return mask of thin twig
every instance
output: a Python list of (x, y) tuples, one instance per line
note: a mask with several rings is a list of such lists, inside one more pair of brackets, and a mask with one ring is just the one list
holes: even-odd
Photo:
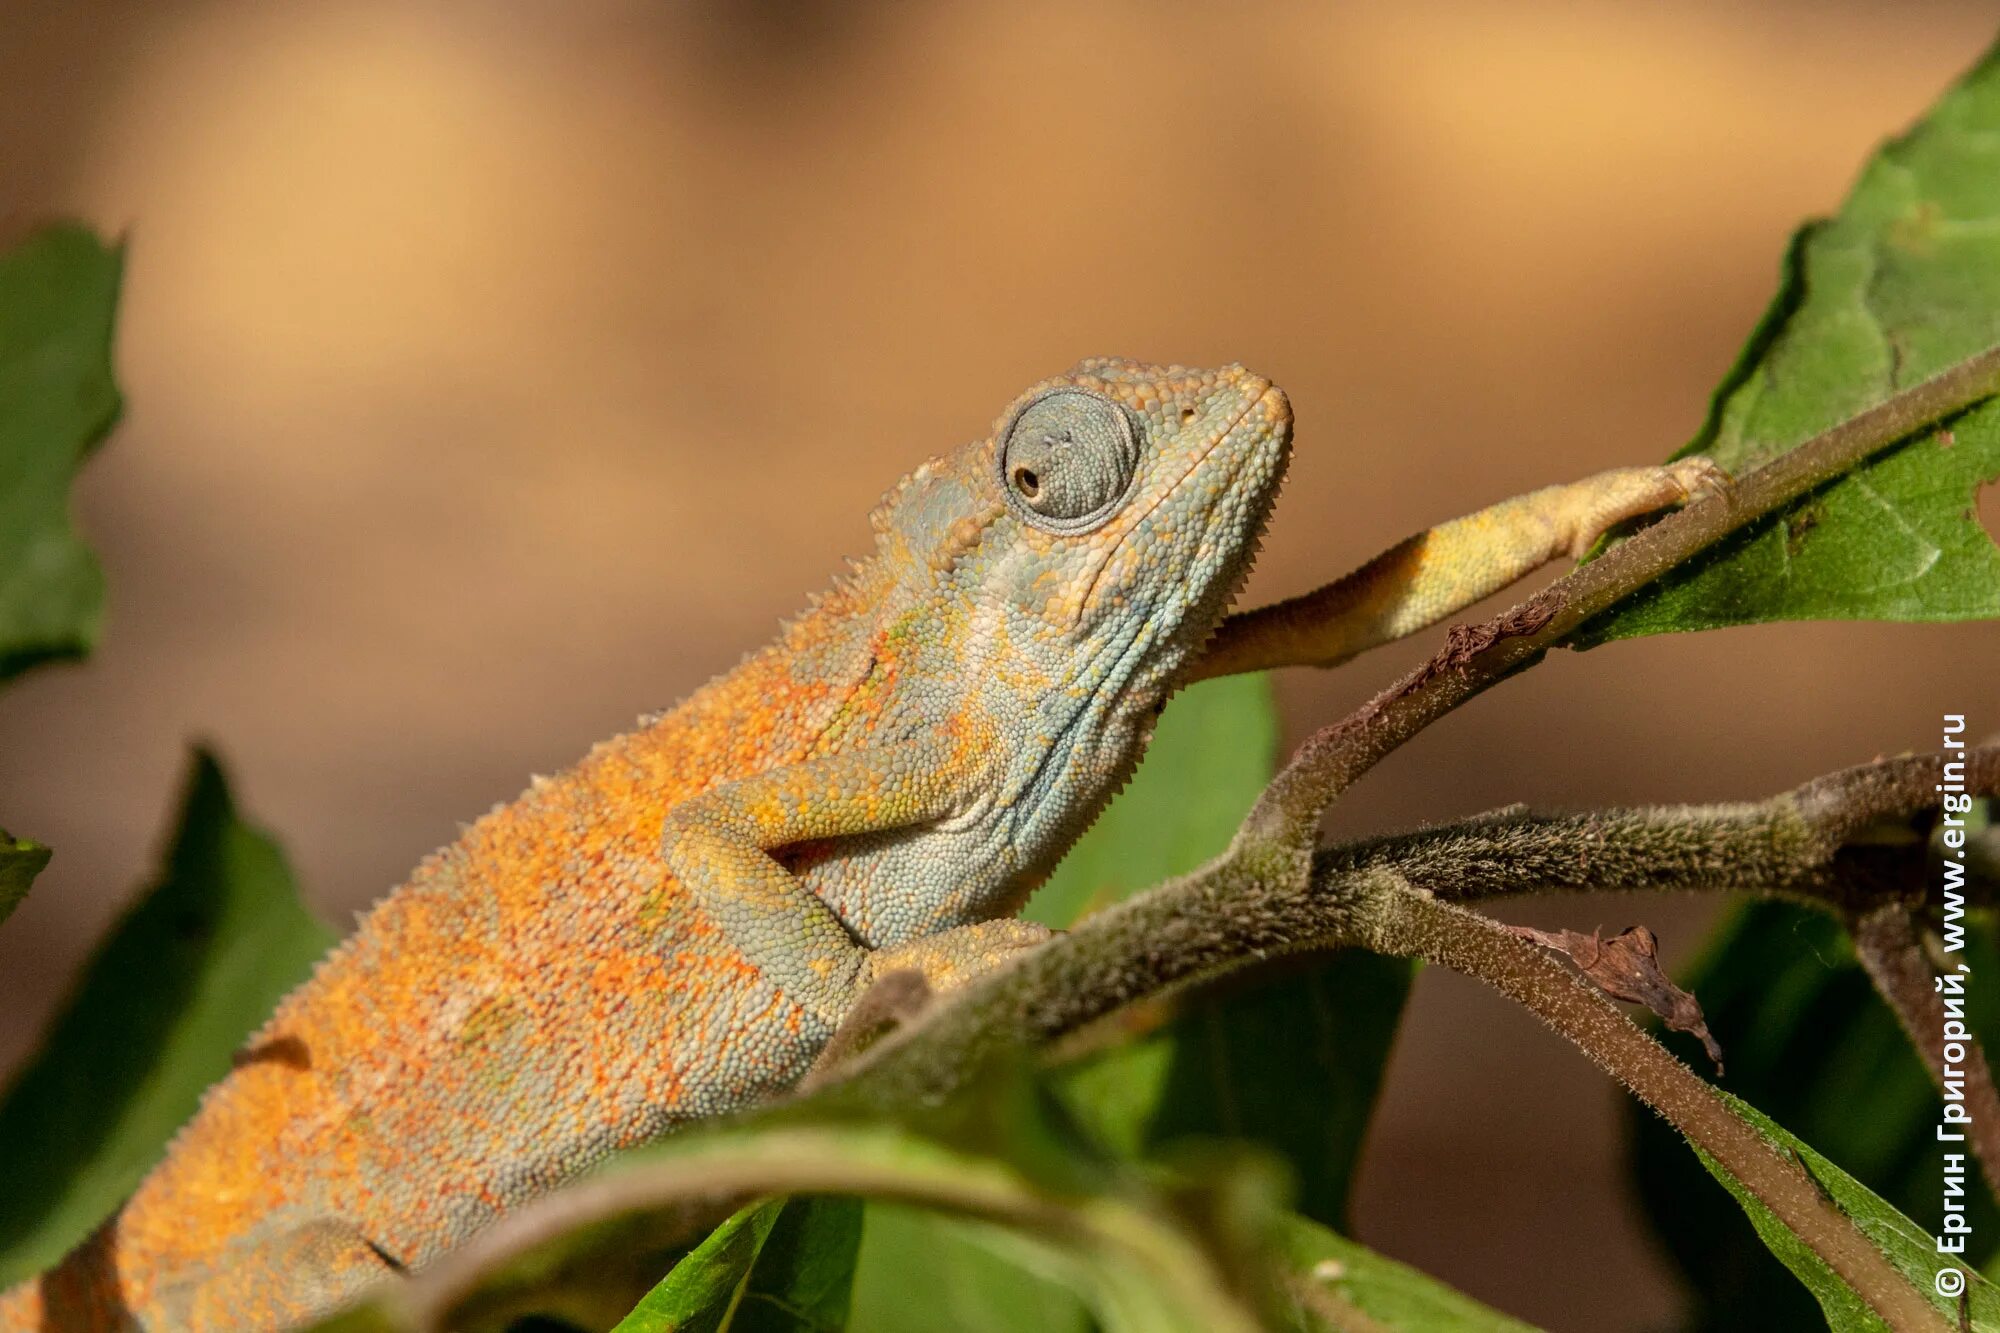
[(1803, 785), (1795, 793), (1802, 809), (1834, 839), (1850, 842), (1872, 825), (1937, 809), (1944, 761), (1965, 762), (1965, 792), (1975, 797), (2000, 795), (2000, 744), (1987, 744), (1948, 754), (1943, 752), (1872, 763), (1832, 773)]

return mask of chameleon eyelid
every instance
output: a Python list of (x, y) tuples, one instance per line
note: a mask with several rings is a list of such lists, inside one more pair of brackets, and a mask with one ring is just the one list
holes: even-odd
[[(1055, 535), (1078, 535), (1095, 530), (1126, 505), (1137, 489), (1140, 469), (1138, 465), (1139, 445), (1138, 434), (1130, 413), (1119, 403), (1107, 396), (1074, 386), (1055, 386), (1036, 394), (1019, 405), (996, 438), (994, 469), (997, 483), (1009, 507), (1030, 526)], [(1009, 448), (1021, 420), (1036, 407), (1057, 396), (1088, 398), (1109, 407), (1134, 461), (1121, 491), (1089, 513), (1070, 518), (1061, 518), (1042, 513), (1025, 503), (1012, 485), (1008, 460)], [(1073, 432), (1065, 431), (1065, 441), (1073, 441)]]

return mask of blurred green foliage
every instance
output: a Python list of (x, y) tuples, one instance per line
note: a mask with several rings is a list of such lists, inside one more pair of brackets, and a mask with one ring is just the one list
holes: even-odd
[(97, 640), (104, 581), (95, 558), (73, 533), (69, 516), (69, 490), (75, 472), (120, 416), (121, 402), (111, 364), (113, 329), (123, 254), (82, 227), (64, 224), (43, 228), (0, 255), (0, 681), (48, 659), (82, 656)]

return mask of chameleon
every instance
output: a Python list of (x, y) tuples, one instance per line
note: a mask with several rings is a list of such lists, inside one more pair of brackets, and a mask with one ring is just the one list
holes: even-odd
[(1526, 495), (1418, 534), (1334, 585), (1254, 612), (1224, 615), (1249, 571), (1291, 456), (1292, 412), (1282, 389), (1238, 364), (1207, 370), (1093, 358), (1020, 394), (984, 438), (918, 466), (873, 511), (874, 551), (733, 669), (469, 826), (372, 909), (249, 1041), (124, 1205), (51, 1271), (0, 1296), (0, 1333), (282, 1330), (336, 1309), (380, 1282), (422, 1269), (501, 1215), (624, 1147), (791, 1089), (878, 979), (911, 971), (942, 992), (1015, 958), (1049, 934), (1013, 915), (1133, 771), (1170, 693), (1193, 679), (1284, 664), (1328, 665), (1437, 621), (1625, 521), (1684, 501), (1719, 478), (1705, 460), (1618, 470)]

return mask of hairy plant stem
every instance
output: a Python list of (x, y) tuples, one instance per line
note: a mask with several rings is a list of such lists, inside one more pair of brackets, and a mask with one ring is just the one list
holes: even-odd
[(1827, 1200), (1794, 1161), (1778, 1153), (1753, 1126), (1735, 1115), (1700, 1078), (1541, 947), (1478, 914), (1412, 889), (1389, 894), (1375, 915), (1369, 945), (1383, 952), (1418, 957), (1484, 981), (1524, 1006), (1602, 1066), (1727, 1171), (1832, 1268), (1892, 1330), (1941, 1330), (1949, 1326), (1844, 1213)]
[[(1924, 831), (1908, 827), (1880, 829), (1884, 822), (1934, 808), (1944, 754), (1852, 769), (1811, 782), (1795, 794), (1802, 815), (1816, 823), (1825, 836), (1845, 841), (1873, 835), (1877, 845), (1857, 849), (1858, 868), (1835, 878), (1826, 894), (1849, 928), (1860, 963), (1912, 1042), (1940, 1093), (1960, 1092), (1972, 1120), (1966, 1130), (1990, 1192), (2000, 1199), (2000, 1094), (1981, 1042), (1960, 1019), (1957, 1030), (1968, 1054), (1957, 1070), (1956, 1089), (1947, 1086), (1945, 1007), (1920, 917), (1929, 890)], [(1948, 757), (1964, 760), (1964, 790), (1975, 798), (2000, 795), (2000, 746), (1981, 746)], [(1992, 888), (1975, 861), (1966, 889), (1969, 902), (1992, 902)], [(1908, 842), (1900, 857), (1883, 842), (1899, 834)]]
[[(1384, 865), (1443, 900), (1464, 901), (1541, 892), (1626, 890), (1747, 892), (1786, 896), (1849, 915), (1920, 897), (1925, 858), (1922, 836), (1909, 822), (1937, 809), (1936, 783), (1945, 754), (1936, 753), (1885, 760), (1830, 774), (1761, 802), (1539, 815), (1519, 809), (1492, 812), (1456, 824), (1326, 849), (1315, 857), (1316, 871)], [(1965, 750), (1967, 792), (1975, 796), (2000, 796), (2000, 745)], [(1967, 901), (1983, 905), (2000, 897), (2000, 884), (1975, 863), (1967, 876)]]

